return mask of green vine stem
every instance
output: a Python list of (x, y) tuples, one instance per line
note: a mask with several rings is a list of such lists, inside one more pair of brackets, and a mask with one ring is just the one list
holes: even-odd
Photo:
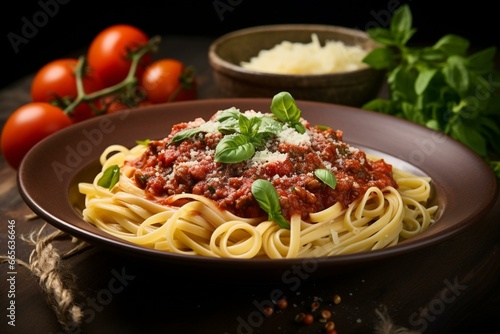
[[(103, 97), (122, 92), (126, 93), (136, 86), (137, 82), (137, 79), (135, 75), (138, 67), (139, 62), (147, 53), (155, 53), (158, 49), (161, 39), (158, 35), (150, 39), (148, 43), (130, 52), (128, 56), (131, 58), (131, 66), (127, 75), (122, 81), (112, 86), (87, 94), (84, 89), (83, 84), (83, 78), (85, 75), (87, 68), (86, 56), (80, 56), (75, 69), (77, 92), (77, 97), (69, 104), (64, 108), (64, 112), (69, 115), (80, 103), (85, 102), (90, 104), (97, 99)], [(95, 111), (97, 108), (93, 105), (92, 105)]]

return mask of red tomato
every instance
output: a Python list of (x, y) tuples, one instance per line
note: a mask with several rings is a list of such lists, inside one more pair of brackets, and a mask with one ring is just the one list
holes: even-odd
[(72, 124), (71, 120), (60, 108), (45, 102), (31, 102), (20, 107), (11, 114), (4, 125), (1, 136), (1, 148), (6, 161), (14, 168), (17, 169), (22, 159), (29, 150), (37, 143), (44, 138), (53, 133)]
[(192, 69), (186, 67), (181, 61), (174, 59), (166, 58), (154, 62), (147, 67), (144, 72), (140, 84), (146, 91), (147, 100), (153, 103), (160, 103), (195, 99), (197, 95), (196, 81)]
[[(148, 43), (149, 37), (141, 30), (133, 26), (121, 24), (108, 27), (99, 33), (90, 44), (87, 55), (88, 64), (102, 80), (106, 86), (111, 86), (124, 80), (130, 70), (131, 62), (128, 56), (129, 52), (139, 47)], [(136, 75), (139, 78), (145, 68), (151, 61), (151, 55), (147, 54), (140, 60)]]
[[(68, 100), (67, 104), (77, 98), (77, 89), (75, 71), (78, 60), (71, 58), (65, 58), (52, 61), (45, 65), (36, 73), (31, 85), (31, 97), (34, 102), (50, 102), (59, 105), (58, 100)], [(92, 73), (86, 73), (82, 81), (85, 93), (91, 93), (104, 88), (102, 82)], [(72, 111), (70, 115), (74, 122), (78, 122), (93, 116), (94, 112), (90, 106), (86, 103), (81, 103)]]

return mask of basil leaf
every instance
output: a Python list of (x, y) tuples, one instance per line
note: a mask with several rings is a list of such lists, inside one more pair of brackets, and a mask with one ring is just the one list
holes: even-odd
[(314, 172), (315, 176), (319, 179), (324, 183), (334, 189), (336, 188), (336, 181), (337, 183), (336, 177), (332, 172), (326, 169), (316, 169)]
[(476, 152), (483, 157), (487, 155), (487, 147), (486, 142), (484, 138), (481, 133), (477, 129), (472, 126), (467, 125), (465, 122), (460, 122), (452, 126), (451, 136), (460, 141)]
[(371, 51), (366, 55), (362, 61), (371, 67), (378, 70), (385, 69), (393, 68), (395, 63), (393, 52), (389, 48), (382, 47), (376, 48)]
[(219, 131), (224, 134), (228, 134), (238, 132), (240, 132), (239, 121), (241, 114), (237, 108), (233, 107), (220, 112), (216, 119), (216, 120), (222, 124), (218, 128)]
[(231, 108), (221, 111), (218, 115), (216, 119), (216, 121), (221, 122), (221, 123), (227, 121), (225, 120), (231, 119), (238, 120), (241, 114), (239, 110), (240, 109), (234, 108), (236, 107), (231, 107)]
[(494, 71), (495, 66), (494, 62), (494, 58), (496, 53), (496, 47), (491, 47), (484, 50), (476, 52), (467, 58), (467, 63), (468, 68), (474, 71), (479, 74), (487, 74)]
[(120, 169), (118, 165), (110, 165), (103, 173), (103, 174), (97, 183), (100, 186), (109, 189), (111, 189), (118, 183), (120, 174)]
[(256, 179), (252, 184), (251, 190), (254, 197), (258, 203), (261, 209), (267, 213), (269, 217), (269, 220), (273, 221), (278, 224), (281, 228), (289, 229), (290, 227), (288, 222), (281, 213), (281, 207), (279, 201), (279, 197), (277, 192), (271, 182), (263, 179)]
[(496, 175), (500, 177), (500, 161), (488, 161), (489, 164)]
[(425, 69), (419, 72), (415, 82), (415, 90), (417, 94), (421, 94), (426, 90), (429, 85), (430, 82), (434, 76), (437, 72), (437, 70), (433, 68), (431, 69)]
[(138, 140), (135, 142), (139, 145), (148, 146), (148, 145), (150, 141), (150, 139), (145, 139), (147, 140)]
[(305, 126), (301, 123), (299, 122), (295, 122), (297, 123), (293, 123), (292, 125), (297, 132), (301, 134), (304, 134), (306, 130)]
[(191, 128), (193, 129), (189, 129), (183, 130), (175, 134), (172, 139), (171, 142), (174, 143), (182, 141), (190, 137), (191, 137), (200, 132), (202, 132), (202, 129), (198, 128)]
[(332, 129), (330, 128), (332, 127), (325, 125), (316, 125), (316, 128), (320, 130), (320, 131), (324, 131)]
[(258, 131), (259, 133), (273, 135), (277, 135), (281, 132), (282, 128), (282, 125), (274, 119), (270, 117), (264, 116), (261, 119), (260, 125)]
[(450, 34), (444, 36), (435, 43), (433, 47), (434, 49), (438, 49), (442, 51), (448, 55), (466, 55), (468, 49), (470, 44), (468, 40), (459, 36)]
[(254, 136), (259, 132), (259, 130), (261, 123), (261, 118), (259, 117), (254, 117), (248, 118), (242, 114), (241, 116), (240, 114), (239, 123), (238, 121), (240, 131), (242, 134), (253, 137)]
[(260, 150), (265, 149), (265, 140), (267, 136), (267, 134), (262, 133), (258, 133), (254, 136), (251, 136), (247, 137), (249, 141), (254, 147), (255, 150)]
[(215, 157), (215, 162), (230, 163), (237, 163), (251, 158), (255, 152), (255, 148), (252, 144), (247, 136), (240, 134), (235, 134), (231, 135), (227, 135), (221, 139), (216, 148)]
[(397, 45), (398, 43), (394, 38), (394, 37), (391, 32), (387, 29), (379, 27), (374, 27), (376, 28), (371, 28), (367, 30), (367, 32), (370, 38), (377, 42), (387, 45)]
[(297, 107), (294, 99), (289, 92), (280, 92), (273, 97), (271, 105), (271, 112), (281, 121), (286, 123), (290, 122), (294, 123), (300, 121), (300, 117), (301, 113)]
[(381, 98), (376, 98), (364, 104), (362, 107), (364, 109), (381, 112), (387, 114), (394, 114), (393, 110), (394, 106), (392, 102), (390, 100)]
[(239, 132), (240, 128), (238, 119), (231, 119), (233, 118), (224, 120), (218, 128), (218, 131), (224, 134), (230, 134), (234, 133)]
[(300, 121), (301, 115), (301, 111), (296, 105), (295, 101), (289, 92), (282, 92), (274, 95), (271, 105), (271, 110), (274, 115), (281, 121), (288, 124), (298, 132), (302, 134), (305, 133), (305, 129), (304, 125)]
[(403, 5), (397, 9), (394, 13), (393, 17), (390, 24), (390, 31), (394, 37), (395, 41), (400, 45), (405, 45), (408, 41), (413, 35), (417, 31), (414, 29), (412, 29), (412, 15), (409, 6)]
[(429, 48), (427, 47), (422, 49), (419, 55), (419, 56), (424, 62), (431, 63), (440, 63), (446, 61), (447, 55), (445, 52), (439, 49)]
[(446, 79), (446, 82), (462, 96), (464, 96), (467, 94), (469, 86), (469, 73), (466, 67), (464, 58), (457, 56), (451, 56), (447, 61), (442, 71)]
[(290, 227), (289, 223), (281, 213), (282, 212), (277, 212), (276, 214), (272, 215), (269, 216), (269, 220), (274, 222), (280, 227), (284, 229), (290, 229)]
[(417, 123), (422, 124), (425, 122), (425, 118), (423, 114), (418, 111), (422, 111), (414, 103), (402, 102), (400, 108), (401, 106), (402, 115), (407, 119), (413, 122)]
[(260, 127), (262, 122), (262, 118), (260, 117), (252, 117), (251, 119), (250, 117), (249, 131), (247, 134), (253, 137), (260, 133)]
[(238, 120), (239, 132), (246, 135), (250, 133), (251, 123), (250, 119), (245, 116), (242, 114), (241, 113)]

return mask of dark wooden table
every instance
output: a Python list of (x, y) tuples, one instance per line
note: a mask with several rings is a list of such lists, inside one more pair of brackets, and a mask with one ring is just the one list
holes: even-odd
[[(62, 265), (75, 276), (74, 299), (83, 311), (82, 328), (67, 330), (71, 333), (323, 333), (325, 324), (316, 319), (313, 325), (306, 326), (295, 323), (296, 314), (310, 311), (313, 302), (319, 302), (321, 308), (330, 310), (338, 333), (390, 333), (384, 325), (392, 325), (430, 333), (448, 333), (479, 329), (486, 325), (493, 329), (500, 329), (498, 318), (500, 314), (500, 197), (485, 219), (454, 238), (417, 252), (393, 258), (352, 271), (334, 273), (326, 277), (300, 276), (293, 282), (274, 282), (247, 284), (237, 281), (215, 281), (205, 277), (186, 277), (163, 265), (92, 246), (61, 260)], [(49, 304), (36, 276), (18, 262), (12, 269), (6, 261), (0, 265), (0, 333), (63, 333), (53, 308)], [(34, 246), (22, 239), (32, 232), (38, 232), (45, 222), (38, 218), (32, 219), (30, 210), (20, 197), (16, 183), (16, 173), (0, 157), (0, 201), (1, 205), (0, 240), (0, 255), (7, 255), (9, 232), (15, 230), (15, 254), (18, 259), (27, 262)], [(197, 67), (200, 83), (200, 99), (219, 97), (207, 60), (207, 52), (210, 40), (203, 38), (166, 36), (157, 56), (178, 58)], [(29, 101), (29, 85), (32, 77), (27, 77), (0, 91), (0, 108), (2, 124), (13, 109)], [(265, 316), (262, 311), (265, 306), (271, 305), (277, 293), (287, 298), (288, 307)], [(51, 244), (61, 254), (75, 246), (70, 238), (64, 236)], [(56, 230), (49, 225), (42, 232), (43, 237)], [(332, 302), (337, 293), (341, 298), (341, 303), (337, 305)], [(15, 318), (15, 327), (8, 324)], [(15, 302), (14, 311), (10, 305)]]

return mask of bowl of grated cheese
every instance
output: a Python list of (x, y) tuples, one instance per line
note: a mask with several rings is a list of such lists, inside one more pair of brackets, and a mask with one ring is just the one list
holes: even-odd
[(278, 24), (252, 27), (230, 32), (214, 40), (209, 48), (208, 57), (218, 89), (223, 97), (268, 97), (285, 90), (291, 93), (296, 99), (318, 101), (358, 107), (379, 95), (384, 79), (384, 72), (371, 68), (362, 61), (366, 54), (378, 45), (363, 31), (344, 27), (312, 24)]

